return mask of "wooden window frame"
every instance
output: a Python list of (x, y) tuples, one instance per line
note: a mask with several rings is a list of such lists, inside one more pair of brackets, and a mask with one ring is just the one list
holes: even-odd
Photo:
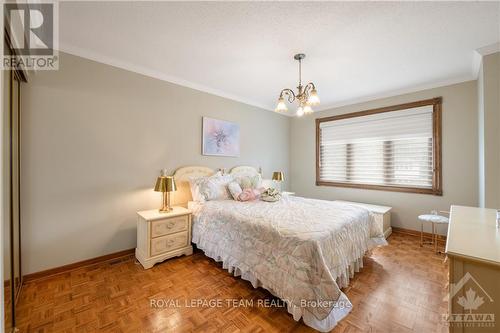
[[(327, 186), (379, 190), (411, 193), (428, 194), (439, 196), (443, 196), (442, 181), (442, 97), (435, 98), (385, 107), (326, 117), (316, 119), (316, 186)], [(323, 181), (320, 178), (320, 123), (376, 114), (420, 107), (429, 105), (433, 105), (433, 171), (432, 188), (425, 188), (367, 184), (356, 184), (339, 182)]]

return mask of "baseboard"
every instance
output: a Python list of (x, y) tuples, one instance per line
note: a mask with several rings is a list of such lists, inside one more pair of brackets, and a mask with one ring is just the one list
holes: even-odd
[[(414, 236), (418, 237), (422, 236), (420, 231), (402, 228), (396, 227), (392, 227), (392, 232), (397, 233)], [(432, 234), (430, 233), (425, 232), (424, 231), (423, 236), (426, 240), (432, 240)], [(438, 242), (446, 243), (446, 236), (440, 235), (438, 235)]]
[(129, 249), (121, 251), (101, 256), (85, 260), (45, 270), (38, 272), (28, 274), (23, 277), (23, 282), (26, 283), (43, 278), (59, 274), (67, 273), (68, 272), (79, 268), (96, 264), (120, 258), (134, 254), (135, 249)]

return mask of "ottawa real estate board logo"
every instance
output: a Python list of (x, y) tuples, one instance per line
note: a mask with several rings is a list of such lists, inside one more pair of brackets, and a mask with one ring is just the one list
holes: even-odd
[(467, 272), (458, 283), (450, 285), (449, 294), (446, 298), (450, 305), (450, 313), (443, 314), (443, 319), (448, 325), (457, 327), (480, 328), (495, 327), (495, 313), (486, 309), (492, 310), (493, 299), (471, 274)]
[(7, 2), (3, 2), (1, 7), (3, 23), (3, 28), (1, 32), (1, 38), (7, 42), (2, 43), (2, 69), (45, 70), (58, 70), (58, 2), (42, 1), (32, 2), (28, 1), (23, 3)]

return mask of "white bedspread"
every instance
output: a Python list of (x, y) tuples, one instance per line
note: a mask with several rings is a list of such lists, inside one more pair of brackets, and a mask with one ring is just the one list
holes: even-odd
[(350, 303), (339, 287), (347, 286), (349, 279), (362, 265), (363, 254), (375, 246), (387, 244), (371, 213), (365, 209), (341, 203), (290, 196), (284, 196), (280, 201), (273, 203), (260, 201), (250, 202), (240, 202), (231, 200), (219, 201), (211, 201), (198, 205), (190, 204), (194, 216), (193, 233), (193, 242), (210, 257), (223, 263), (223, 267), (252, 282), (254, 287), (262, 286), (288, 303), (288, 311), (298, 320), (303, 317), (305, 323), (321, 331), (331, 330), (350, 310)]

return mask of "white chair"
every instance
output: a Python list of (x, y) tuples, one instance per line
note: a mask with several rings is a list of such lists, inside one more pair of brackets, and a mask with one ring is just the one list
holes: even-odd
[[(432, 241), (430, 242), (434, 247), (435, 253), (440, 253), (437, 248), (437, 225), (449, 224), (449, 218), (445, 216), (440, 215), (436, 214), (426, 214), (417, 216), (421, 223), (421, 235), (420, 246), (422, 247), (424, 244), (423, 235), (424, 223), (430, 223), (432, 226)], [(441, 211), (441, 213), (445, 213), (449, 214), (449, 212)]]

